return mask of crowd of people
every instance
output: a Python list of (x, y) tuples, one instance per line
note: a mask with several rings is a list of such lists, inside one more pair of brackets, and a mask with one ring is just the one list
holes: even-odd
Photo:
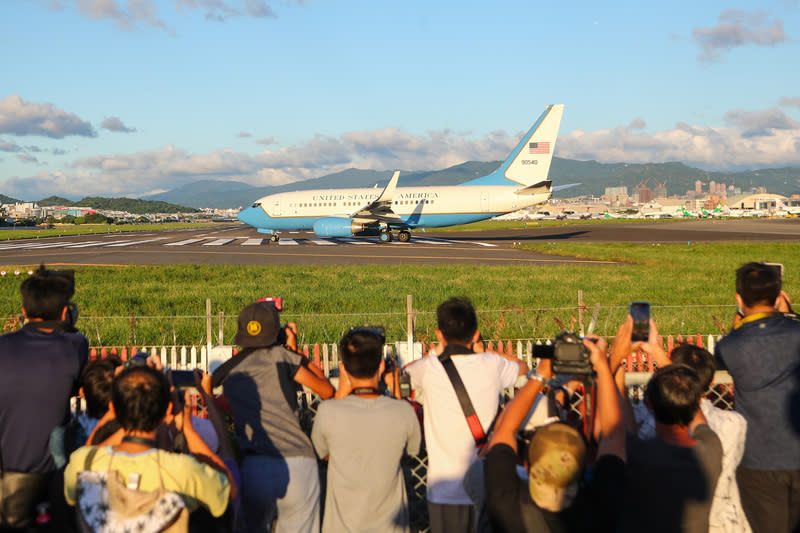
[[(531, 369), (520, 358), (483, 349), (476, 312), (469, 300), (453, 297), (437, 307), (437, 348), (404, 368), (393, 368), (384, 357), (385, 336), (381, 328), (355, 326), (341, 339), (337, 386), (297, 348), (297, 325), (281, 325), (279, 305), (272, 301), (256, 301), (240, 311), (235, 343), (243, 349), (209, 375), (199, 369), (187, 374), (162, 368), (160, 359), (141, 354), (128, 361), (88, 358), (88, 340), (75, 329), (74, 278), (71, 272), (40, 269), (21, 284), (23, 328), (0, 337), (0, 531), (378, 532), (410, 532), (412, 527), (402, 460), (427, 450), (427, 522), (431, 533), (514, 532), (800, 532), (800, 323), (776, 269), (762, 263), (748, 263), (736, 270), (737, 313), (730, 331), (717, 343), (713, 352), (683, 343), (666, 354), (652, 319), (647, 340), (633, 340), (633, 320), (629, 315), (610, 344), (595, 335), (570, 341), (586, 370), (573, 377), (556, 372), (565, 362), (543, 358)], [(626, 358), (635, 351), (647, 352), (657, 364), (640, 401), (632, 401), (625, 384)], [(735, 387), (735, 410), (718, 409), (705, 397), (717, 370), (728, 370)], [(565, 415), (577, 379), (592, 387), (588, 424)], [(320, 398), (313, 421), (304, 419), (298, 392), (306, 389)], [(421, 409), (402, 394), (400, 373), (408, 380)], [(86, 411), (73, 412), (69, 398), (81, 396)], [(192, 416), (196, 396), (207, 416)], [(517, 386), (513, 399), (503, 404), (504, 392)]]

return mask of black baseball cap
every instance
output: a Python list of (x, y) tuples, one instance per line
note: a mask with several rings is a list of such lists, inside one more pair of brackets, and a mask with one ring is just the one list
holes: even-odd
[(243, 348), (272, 346), (277, 341), (280, 329), (279, 313), (275, 306), (268, 302), (256, 302), (246, 306), (240, 313), (238, 317), (238, 330), (235, 339), (235, 343)]

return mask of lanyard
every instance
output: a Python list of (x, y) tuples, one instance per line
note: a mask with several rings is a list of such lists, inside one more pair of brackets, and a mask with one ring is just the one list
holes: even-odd
[(137, 436), (126, 436), (122, 438), (122, 442), (129, 443), (145, 445), (153, 448), (157, 448), (158, 444), (156, 440)]
[(742, 326), (748, 323), (754, 322), (762, 319), (775, 317), (779, 317), (786, 316), (781, 312), (760, 312), (749, 315), (745, 317), (736, 325), (734, 329), (737, 329)]
[(382, 395), (379, 389), (372, 387), (359, 387), (352, 390), (351, 394), (358, 395)]

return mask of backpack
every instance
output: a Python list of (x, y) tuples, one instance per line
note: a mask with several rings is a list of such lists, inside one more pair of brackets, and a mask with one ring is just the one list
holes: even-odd
[(111, 470), (111, 459), (106, 471), (91, 471), (90, 467), (99, 447), (93, 447), (87, 456), (84, 465), (84, 470), (78, 473), (76, 489), (76, 510), (78, 526), (81, 533), (122, 533), (132, 531), (139, 533), (184, 533), (188, 532), (189, 514), (184, 501), (177, 493), (163, 489), (163, 478), (159, 489), (149, 492), (129, 488), (120, 472)]

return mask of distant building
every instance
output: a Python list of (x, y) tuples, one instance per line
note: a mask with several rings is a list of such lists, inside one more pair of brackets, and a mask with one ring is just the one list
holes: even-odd
[(605, 189), (605, 193), (602, 198), (602, 200), (612, 205), (624, 205), (628, 203), (629, 199), (627, 187), (610, 187)]

